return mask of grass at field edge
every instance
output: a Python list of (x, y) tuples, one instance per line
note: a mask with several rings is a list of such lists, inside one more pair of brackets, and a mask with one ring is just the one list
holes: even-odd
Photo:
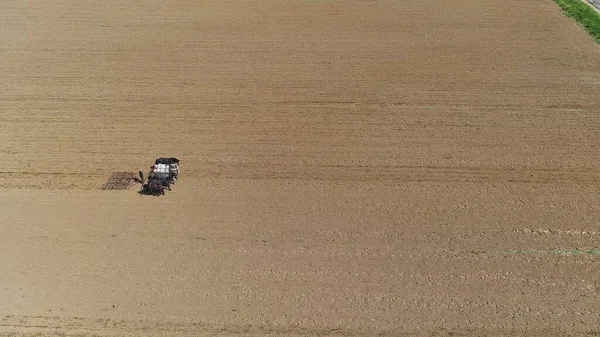
[(600, 14), (584, 2), (585, 0), (554, 0), (563, 10), (567, 16), (572, 18), (581, 25), (582, 25), (589, 34), (593, 36), (598, 43), (600, 43)]

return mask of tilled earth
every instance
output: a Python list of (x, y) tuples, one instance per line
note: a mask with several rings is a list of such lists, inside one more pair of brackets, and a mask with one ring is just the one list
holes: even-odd
[[(58, 3), (39, 1), (8, 1), (0, 4), (0, 232), (0, 335), (124, 336), (133, 335), (339, 336), (408, 335), (591, 335), (600, 334), (599, 268), (600, 254), (600, 136), (600, 47), (549, 0), (461, 1), (194, 1), (106, 2), (65, 0)], [(181, 158), (181, 179), (164, 197), (138, 196), (136, 185), (127, 190), (101, 190), (113, 173), (146, 171), (159, 155)]]

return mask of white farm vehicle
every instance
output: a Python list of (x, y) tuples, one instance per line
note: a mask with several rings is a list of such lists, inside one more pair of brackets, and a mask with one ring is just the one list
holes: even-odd
[(165, 190), (171, 190), (171, 185), (176, 183), (180, 172), (179, 165), (179, 159), (172, 157), (166, 158), (162, 157), (155, 160), (155, 164), (152, 166), (148, 176), (148, 181), (145, 183), (143, 171), (140, 169), (139, 175), (142, 183), (142, 188), (140, 191), (141, 194), (153, 195), (157, 196), (165, 194)]

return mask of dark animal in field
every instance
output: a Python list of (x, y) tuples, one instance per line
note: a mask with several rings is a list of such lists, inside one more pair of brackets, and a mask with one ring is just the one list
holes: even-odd
[(158, 183), (159, 184), (164, 188), (168, 190), (172, 190), (171, 189), (170, 187), (171, 183), (168, 179), (157, 179)]
[(166, 194), (165, 193), (165, 189), (171, 190), (170, 189), (170, 185), (167, 181), (160, 179), (152, 179), (154, 180), (149, 180), (148, 183), (143, 185), (142, 189), (139, 193), (141, 194), (158, 196)]

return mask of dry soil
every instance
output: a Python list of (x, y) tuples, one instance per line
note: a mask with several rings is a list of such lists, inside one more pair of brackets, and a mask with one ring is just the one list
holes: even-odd
[[(150, 335), (175, 336), (220, 335), (248, 336), (499, 335), (589, 335), (600, 334), (600, 223), (600, 136), (600, 47), (550, 0), (338, 1), (153, 1), (1, 1), (0, 7), (0, 335), (119, 336)], [(125, 191), (100, 190), (112, 172), (147, 170), (158, 155), (181, 158), (182, 178), (164, 197), (138, 196), (137, 186)]]

